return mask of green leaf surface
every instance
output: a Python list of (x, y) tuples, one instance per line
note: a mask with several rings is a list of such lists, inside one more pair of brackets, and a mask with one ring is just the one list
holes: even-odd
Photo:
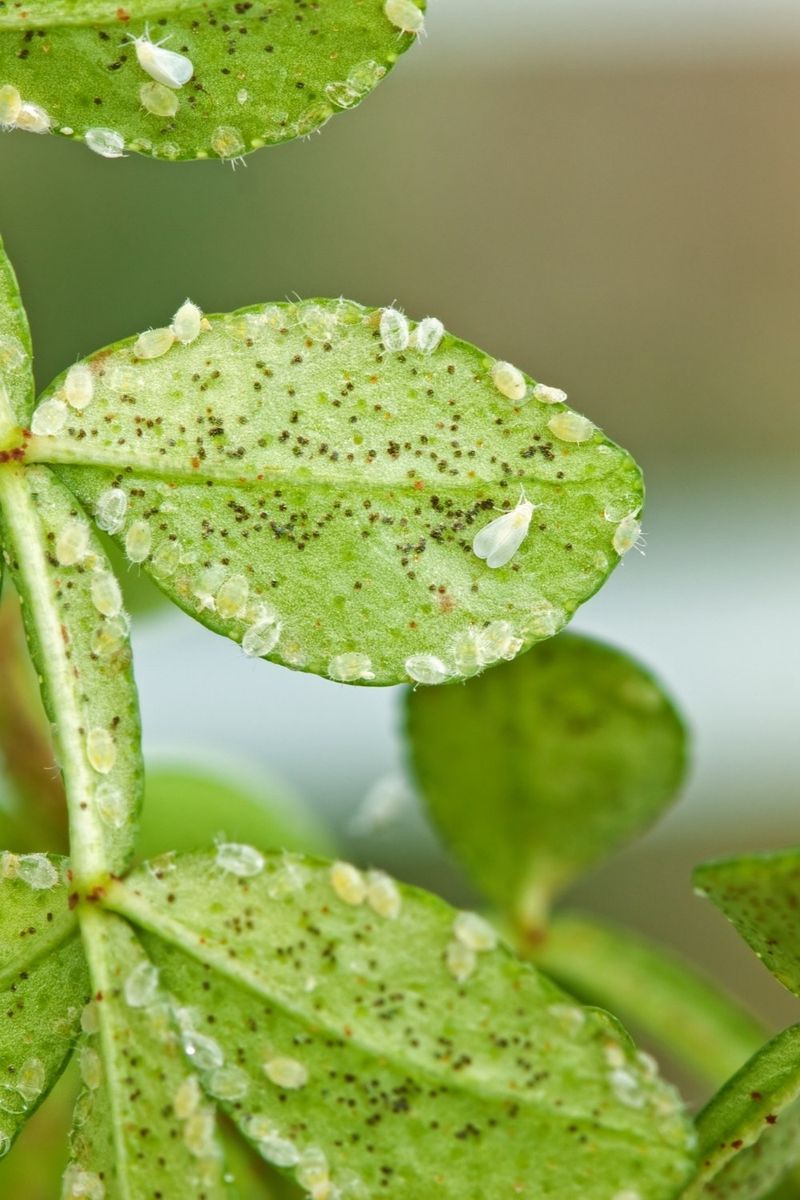
[(143, 860), (173, 850), (191, 850), (206, 846), (218, 836), (227, 841), (248, 842), (264, 848), (298, 850), (309, 853), (331, 853), (331, 839), (296, 794), (261, 773), (196, 767), (175, 763), (153, 767), (147, 770), (144, 806), (137, 841), (137, 856)]
[[(0, 124), (36, 132), (51, 132), (81, 141), (108, 158), (134, 152), (166, 160), (210, 158), (233, 160), (257, 148), (311, 134), (335, 114), (360, 103), (416, 39), (400, 31), (385, 14), (383, 0), (328, 0), (303, 5), (294, 0), (237, 0), (210, 5), (191, 0), (138, 0), (121, 8), (94, 0), (0, 0), (0, 85), (8, 90), (0, 95)], [(182, 57), (185, 74), (174, 75), (177, 60), (159, 61), (165, 51)]]
[(755, 1200), (766, 1195), (800, 1156), (800, 1026), (794, 1026), (779, 1034), (765, 1046), (728, 1082), (699, 1115), (696, 1122), (699, 1136), (698, 1173), (684, 1193), (683, 1200), (695, 1200), (709, 1196), (725, 1200)]
[(69, 796), (74, 870), (86, 882), (95, 875), (123, 869), (131, 855), (141, 788), (138, 707), (131, 666), (127, 616), (122, 612), (118, 588), (89, 522), (72, 496), (47, 468), (8, 466), (0, 470), (1, 527), (11, 574), (20, 596), (30, 648), (41, 680), (45, 706), (54, 725), (54, 736)]
[(435, 824), (475, 882), (533, 941), (539, 936), (553, 892), (655, 820), (674, 797), (684, 774), (686, 734), (675, 709), (657, 681), (639, 664), (620, 651), (581, 636), (567, 634), (541, 646), (531, 654), (460, 689), (412, 692), (408, 697), (407, 720), (412, 766)]
[(732, 923), (743, 938), (780, 982), (796, 995), (800, 995), (800, 850), (793, 849), (776, 853), (767, 853), (711, 862), (700, 867), (693, 873), (697, 893), (710, 899)]
[(248, 847), (227, 847), (214, 854), (185, 855), (112, 885), (105, 902), (153, 935), (144, 939), (164, 986), (178, 998), (185, 1045), (192, 1047), (203, 1084), (269, 1161), (294, 1172), (310, 1191), (312, 1179), (328, 1178), (349, 1199), (389, 1193), (398, 1200), (418, 1200), (421, 1193), (462, 1200), (499, 1200), (521, 1194), (605, 1198), (633, 1190), (644, 1200), (673, 1197), (691, 1163), (689, 1131), (677, 1096), (635, 1052), (621, 1028), (605, 1012), (582, 1010), (542, 976), (499, 944), (485, 923), (460, 915), (430, 895), (349, 869), (291, 855), (260, 855)]
[(9, 435), (15, 427), (27, 425), (35, 394), (32, 367), (32, 349), (27, 317), (23, 307), (15, 274), (6, 254), (0, 237), (0, 464), (7, 460), (14, 447), (9, 442)]
[(630, 931), (579, 913), (557, 914), (540, 944), (530, 948), (531, 959), (566, 989), (586, 1002), (605, 1007), (638, 1030), (646, 1033), (703, 1079), (718, 1087), (761, 1047), (767, 1035), (760, 1024), (700, 971), (671, 950)]
[(63, 1069), (80, 1028), (81, 1013), (88, 997), (89, 983), (73, 917), (69, 910), (64, 861), (39, 854), (18, 856), (7, 852), (0, 853), (0, 1011), (4, 1017), (0, 1025), (0, 1159), (7, 1153), (20, 1130), (51, 1089)]
[(98, 911), (82, 915), (82, 930), (90, 964), (95, 1000), (79, 1055), (84, 1088), (77, 1099), (71, 1147), (72, 1158), (65, 1175), (64, 1200), (98, 1196), (98, 1200), (135, 1200), (159, 1196), (193, 1200), (221, 1200), (229, 1195), (213, 1107), (204, 1102), (196, 1079), (188, 1066), (174, 1025), (169, 997), (159, 988), (157, 976), (129, 925), (110, 914)]
[[(571, 419), (562, 405), (537, 400), (529, 379), (525, 403), (509, 401), (492, 382), (494, 359), (448, 335), (429, 354), (414, 346), (391, 351), (392, 335), (379, 327), (393, 317), (343, 301), (316, 301), (297, 305), (273, 305), (210, 318), (211, 329), (151, 360), (136, 357), (151, 347), (130, 339), (91, 357), (95, 398), (86, 409), (66, 415), (60, 432), (31, 439), (28, 458), (65, 464), (60, 475), (172, 598), (206, 625), (242, 643), (246, 652), (348, 682), (390, 684), (403, 681), (434, 682), (465, 677), (556, 632), (620, 560), (619, 526), (643, 502), (640, 475), (631, 458), (580, 417), (583, 442), (559, 440), (548, 425)], [(471, 548), (476, 533), (519, 502), (521, 490), (538, 507), (527, 536), (507, 566), (491, 569)], [(57, 379), (37, 411), (56, 400), (64, 379)]]

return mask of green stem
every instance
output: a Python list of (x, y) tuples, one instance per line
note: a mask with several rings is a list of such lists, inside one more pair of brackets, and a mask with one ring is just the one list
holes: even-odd
[(103, 833), (91, 803), (94, 778), (84, 752), (84, 733), (79, 705), (59, 614), (53, 600), (44, 546), (44, 540), (34, 500), (23, 468), (8, 464), (0, 472), (0, 504), (9, 541), (7, 548), (18, 578), (20, 595), (27, 624), (41, 647), (40, 662), (45, 693), (49, 698), (50, 716), (56, 726), (56, 740), (68, 801), (72, 869), (79, 885), (88, 884), (107, 873)]
[(522, 951), (558, 982), (584, 1000), (601, 1005), (649, 1035), (694, 1073), (716, 1087), (726, 1081), (763, 1045), (769, 1035), (755, 1019), (700, 972), (664, 948), (640, 936), (589, 917), (570, 913), (554, 918), (546, 937), (539, 944), (523, 946)]

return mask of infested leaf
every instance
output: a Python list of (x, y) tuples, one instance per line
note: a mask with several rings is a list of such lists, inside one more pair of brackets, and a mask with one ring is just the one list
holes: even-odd
[[(116, 345), (90, 358), (94, 400), (53, 433), (32, 438), (27, 459), (63, 464), (58, 474), (123, 545), (132, 564), (146, 570), (177, 603), (209, 627), (241, 643), (245, 652), (350, 683), (438, 682), (466, 677), (553, 634), (604, 581), (625, 548), (616, 535), (624, 514), (639, 510), (643, 499), (639, 472), (630, 457), (595, 429), (581, 443), (557, 438), (548, 427), (565, 406), (542, 401), (532, 381), (526, 381), (526, 403), (509, 401), (495, 386), (492, 358), (448, 335), (434, 344), (392, 310), (371, 310), (343, 301), (316, 301), (295, 305), (272, 305), (209, 318), (211, 326), (188, 344), (170, 343), (170, 330)], [(498, 509), (515, 507), (522, 489), (537, 509), (528, 535), (509, 564), (494, 570), (473, 552), (472, 540)], [(63, 376), (45, 393), (37, 414), (64, 390)]]
[(642, 666), (622, 652), (582, 636), (565, 634), (520, 660), (461, 688), (409, 693), (407, 719), (412, 766), (433, 820), (458, 858), (487, 897), (501, 906), (533, 941), (539, 936), (551, 896), (581, 871), (650, 824), (673, 799), (685, 772), (685, 730), (667, 694)]
[(70, 1161), (65, 1174), (63, 1200), (97, 1196), (99, 1200), (127, 1200), (134, 1197), (172, 1196), (187, 1200), (221, 1200), (229, 1195), (213, 1107), (204, 1100), (195, 1076), (188, 1067), (174, 1022), (169, 998), (160, 987), (157, 975), (129, 926), (109, 913), (84, 914), (82, 927), (92, 974), (95, 999), (78, 1055), (84, 1087), (76, 1101)]
[(715, 1197), (719, 1200), (754, 1200), (767, 1195), (800, 1157), (800, 1026), (793, 1026), (778, 1035), (752, 1057), (717, 1094), (699, 1115), (696, 1121), (699, 1139), (697, 1175), (683, 1193), (683, 1200), (699, 1200), (703, 1197)]
[(531, 958), (563, 987), (587, 1003), (601, 1005), (638, 1030), (644, 1031), (697, 1075), (717, 1086), (730, 1077), (765, 1042), (767, 1035), (762, 1025), (702, 972), (668, 948), (627, 929), (612, 925), (597, 917), (570, 912), (556, 914), (540, 942), (528, 948)]
[(82, 801), (72, 808), (73, 866), (82, 875), (123, 868), (131, 856), (141, 789), (141, 770), (137, 698), (132, 675), (127, 619), (117, 584), (89, 521), (74, 498), (46, 467), (7, 467), (0, 471), (1, 530), (9, 570), (20, 596), (30, 649), (35, 662), (68, 790)]
[(15, 431), (15, 426), (27, 424), (35, 393), (32, 366), (32, 351), (29, 327), (14, 271), (4, 251), (3, 243), (0, 237), (0, 465), (4, 462), (11, 446), (7, 446), (9, 435)]
[(676, 1096), (635, 1053), (616, 1021), (597, 1010), (582, 1010), (529, 966), (512, 957), (482, 920), (458, 914), (430, 895), (337, 865), (290, 855), (265, 855), (242, 846), (176, 857), (112, 885), (105, 902), (150, 933), (143, 938), (164, 987), (178, 999), (190, 1046), (196, 1030), (205, 1034), (200, 1080), (268, 1161), (292, 1173), (313, 1195), (312, 1182), (338, 1189), (344, 1200), (377, 1195), (387, 1179), (396, 1200), (418, 1200), (421, 1190), (459, 1199), (520, 1194), (609, 1197), (633, 1188), (643, 1200), (672, 1197), (692, 1161), (686, 1121)]
[(78, 139), (104, 157), (114, 158), (132, 152), (170, 161), (201, 158), (236, 159), (256, 149), (313, 133), (336, 113), (359, 105), (415, 40), (386, 17), (383, 0), (330, 0), (312, 5), (299, 5), (292, 0), (225, 0), (210, 7), (193, 0), (139, 0), (122, 8), (97, 0), (51, 0), (0, 0), (0, 90), (0, 126)]
[(4, 1015), (0, 1027), (0, 1159), (8, 1152), (25, 1123), (42, 1102), (62, 1072), (80, 1028), (81, 1012), (88, 996), (89, 984), (74, 918), (69, 910), (64, 861), (41, 854), (16, 855), (6, 851), (0, 854), (0, 1011)]
[(729, 920), (766, 966), (787, 989), (800, 996), (800, 871), (800, 850), (790, 850), (752, 855), (711, 862), (700, 866), (694, 873), (695, 891), (711, 900)]

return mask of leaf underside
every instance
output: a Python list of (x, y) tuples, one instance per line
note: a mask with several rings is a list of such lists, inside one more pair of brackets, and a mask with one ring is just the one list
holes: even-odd
[(32, 368), (32, 353), (30, 331), (14, 271), (3, 249), (2, 237), (0, 240), (0, 453), (5, 449), (6, 422), (13, 421), (23, 426), (27, 421), (35, 392)]
[(800, 997), (800, 850), (793, 850), (741, 857), (704, 864), (695, 871), (694, 879), (696, 890), (711, 900), (729, 920), (770, 971), (788, 989)]
[[(299, 5), (293, 0), (251, 1), (208, 5), (180, 0), (143, 0), (115, 8), (113, 4), (67, 0), (0, 0), (0, 86), (12, 84), (24, 100), (46, 110), (52, 132), (81, 141), (98, 128), (119, 136), (121, 149), (167, 160), (206, 158), (234, 159), (260, 147), (311, 134), (337, 112), (360, 103), (415, 39), (399, 31), (384, 14), (382, 0), (328, 0), (312, 5)], [(154, 82), (138, 61), (131, 37), (142, 37), (148, 24), (153, 43), (168, 38), (164, 48), (190, 58), (195, 72), (187, 84), (177, 89), (161, 88), (160, 101), (144, 107), (140, 91)]]
[[(453, 939), (455, 913), (439, 900), (413, 889), (401, 888), (402, 910), (394, 919), (343, 901), (330, 884), (329, 866), (299, 856), (271, 855), (257, 874), (231, 875), (212, 854), (192, 854), (143, 869), (109, 890), (108, 904), (148, 931), (143, 935), (203, 1085), (269, 1162), (292, 1170), (309, 1187), (302, 1173), (321, 1161), (344, 1198), (374, 1196), (387, 1186), (398, 1200), (418, 1200), (421, 1190), (461, 1200), (519, 1195), (606, 1196), (632, 1188), (645, 1200), (673, 1196), (689, 1165), (688, 1130), (676, 1096), (635, 1053), (620, 1027), (604, 1013), (579, 1008), (534, 970), (500, 947), (478, 954), (471, 976), (459, 983), (445, 966), (445, 949)], [(274, 1073), (287, 1059), (302, 1075), (291, 1084)]]
[(0, 1024), (0, 1157), (7, 1153), (20, 1130), (51, 1089), (63, 1069), (80, 1028), (81, 1013), (90, 992), (84, 959), (76, 935), (77, 925), (68, 908), (68, 890), (63, 879), (64, 861), (40, 855), (15, 856), (4, 852), (0, 856), (0, 1012), (4, 1018)]
[[(493, 360), (472, 346), (447, 335), (434, 353), (385, 351), (378, 327), (381, 312), (341, 301), (315, 301), (299, 305), (273, 305), (210, 318), (211, 330), (151, 361), (136, 359), (131, 338), (87, 359), (95, 376), (95, 400), (81, 413), (70, 412), (61, 434), (31, 440), (29, 456), (65, 465), (58, 472), (91, 512), (113, 487), (125, 491), (126, 515), (116, 536), (126, 545), (144, 535), (142, 566), (174, 601), (211, 628), (240, 642), (254, 625), (267, 635), (267, 648), (250, 651), (289, 666), (350, 682), (383, 684), (460, 678), (553, 634), (600, 585), (620, 558), (612, 543), (619, 521), (642, 506), (639, 470), (628, 455), (596, 430), (581, 444), (556, 439), (547, 424), (565, 406), (539, 403), (513, 404), (498, 392), (491, 379)], [(521, 490), (538, 506), (527, 537), (509, 564), (494, 571), (472, 551), (472, 538), (497, 512), (517, 505)], [(56, 380), (44, 397), (57, 395), (62, 381)]]
[(484, 893), (533, 933), (552, 892), (654, 820), (675, 795), (685, 767), (685, 733), (677, 713), (658, 683), (636, 662), (622, 652), (581, 636), (564, 633), (511, 665), (489, 673), (467, 688), (412, 692), (408, 698), (407, 721), (413, 768), (433, 819), (458, 858)]
[(766, 1195), (797, 1160), (800, 1151), (800, 1026), (794, 1026), (779, 1034), (765, 1046), (728, 1082), (699, 1115), (696, 1121), (699, 1139), (697, 1176), (686, 1189), (682, 1200), (699, 1200), (703, 1197), (715, 1197), (719, 1200), (754, 1200)]

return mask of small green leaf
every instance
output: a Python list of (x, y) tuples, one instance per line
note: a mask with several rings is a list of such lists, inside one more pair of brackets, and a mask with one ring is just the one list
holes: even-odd
[(80, 1027), (81, 1014), (90, 990), (74, 917), (68, 909), (68, 890), (64, 881), (65, 861), (41, 854), (19, 855), (0, 853), (0, 1011), (4, 1015), (0, 1027), (0, 1158), (7, 1153), (22, 1127), (43, 1100), (63, 1070)]
[(563, 635), (520, 660), (461, 689), (412, 692), (407, 699), (412, 766), (434, 821), (478, 886), (535, 940), (540, 932), (552, 894), (591, 864), (650, 824), (673, 799), (684, 774), (686, 733), (670, 700), (645, 669), (622, 652), (578, 635)]
[[(137, 843), (137, 856), (142, 859), (155, 857), (169, 850), (191, 850), (208, 845), (217, 835), (228, 841), (251, 842), (261, 847), (327, 854), (332, 850), (331, 839), (299, 798), (267, 776), (228, 769), (192, 767), (176, 763), (147, 769), (145, 799)], [(187, 823), (187, 813), (191, 813), (191, 821)]]
[(718, 1086), (731, 1076), (763, 1043), (767, 1036), (762, 1026), (709, 979), (669, 949), (632, 932), (588, 916), (570, 913), (556, 915), (541, 942), (529, 950), (533, 961), (561, 985), (587, 1003), (598, 1004), (647, 1034), (701, 1077)]
[(204, 1103), (197, 1079), (188, 1068), (174, 1029), (169, 997), (159, 988), (158, 975), (129, 926), (111, 914), (96, 911), (82, 915), (82, 931), (91, 969), (95, 998), (79, 1057), (84, 1088), (77, 1099), (71, 1145), (71, 1160), (65, 1175), (64, 1200), (98, 1196), (104, 1200), (125, 1200), (155, 1196), (174, 1197), (183, 1200), (221, 1200), (228, 1195), (213, 1106)]
[(71, 803), (73, 867), (83, 881), (91, 882), (92, 876), (123, 869), (131, 855), (141, 788), (138, 708), (131, 667), (127, 617), (122, 609), (119, 589), (88, 520), (73, 497), (47, 468), (8, 466), (0, 470), (1, 529), (9, 568), (21, 599), (30, 648), (41, 680), (45, 706), (54, 725), (54, 736)]
[(27, 317), (23, 307), (15, 274), (6, 254), (0, 237), (0, 463), (6, 460), (8, 453), (15, 447), (8, 445), (9, 435), (16, 432), (14, 427), (27, 425), (35, 394), (32, 367), (32, 349)]
[(301, 6), (294, 0), (223, 2), (210, 7), (193, 0), (137, 0), (121, 8), (100, 0), (38, 0), (23, 6), (16, 0), (0, 0), (0, 90), (0, 125), (41, 133), (51, 132), (82, 141), (106, 158), (134, 152), (168, 160), (203, 158), (236, 159), (257, 148), (312, 134), (337, 112), (359, 105), (415, 40), (386, 17), (383, 0), (332, 0)]
[[(189, 344), (173, 344), (167, 328), (100, 352), (88, 360), (94, 377), (94, 401), (82, 411), (68, 414), (59, 433), (32, 439), (28, 459), (67, 464), (59, 474), (171, 598), (208, 626), (242, 643), (245, 652), (348, 682), (389, 684), (410, 680), (430, 683), (465, 677), (556, 632), (605, 579), (628, 544), (618, 537), (625, 518), (642, 504), (641, 476), (631, 458), (581, 417), (581, 442), (558, 439), (548, 426), (571, 419), (563, 404), (544, 403), (532, 382), (520, 377), (528, 403), (509, 401), (493, 383), (494, 359), (448, 335), (431, 348), (430, 324), (410, 339), (406, 320), (392, 310), (371, 310), (343, 301), (315, 301), (296, 305), (274, 305), (218, 316)], [(476, 533), (520, 501), (521, 490), (537, 508), (525, 540), (507, 565), (493, 570), (471, 548)], [(61, 378), (47, 392), (37, 414), (61, 392)], [(165, 349), (153, 360), (138, 356)]]
[(792, 850), (740, 857), (704, 864), (695, 871), (694, 880), (698, 893), (709, 898), (723, 913), (766, 966), (787, 989), (800, 997), (800, 850)]
[(457, 913), (432, 896), (342, 864), (330, 865), (291, 855), (262, 855), (248, 846), (225, 846), (213, 854), (185, 855), (111, 885), (105, 902), (151, 933), (144, 941), (165, 986), (181, 1004), (185, 1045), (197, 1044), (197, 1064), (204, 1086), (271, 1163), (291, 1170), (308, 1189), (316, 1171), (352, 1198), (376, 1196), (388, 1180), (394, 1200), (418, 1200), (421, 1193), (462, 1200), (522, 1194), (603, 1200), (632, 1189), (644, 1200), (671, 1199), (690, 1165), (690, 1136), (679, 1100), (634, 1051), (621, 1028), (606, 1013), (580, 1009), (534, 969), (511, 956), (481, 919)]
[(728, 1082), (699, 1115), (696, 1122), (699, 1136), (698, 1173), (684, 1193), (681, 1200), (697, 1200), (708, 1195), (723, 1200), (755, 1200), (767, 1194), (800, 1156), (800, 1026), (796, 1025), (780, 1033), (765, 1046)]

